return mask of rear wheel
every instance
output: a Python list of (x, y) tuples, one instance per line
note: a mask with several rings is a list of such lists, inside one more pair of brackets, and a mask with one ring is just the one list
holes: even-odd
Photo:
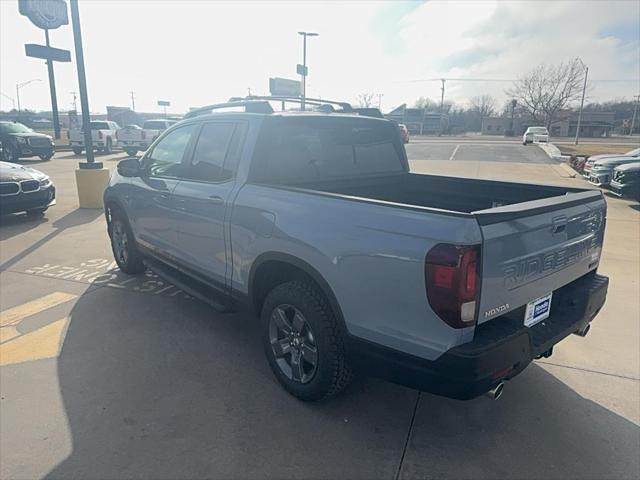
[(73, 147), (72, 149), (74, 153), (74, 154), (79, 155), (83, 152), (83, 149), (78, 147)]
[(138, 249), (129, 224), (124, 214), (118, 209), (111, 209), (111, 217), (109, 233), (110, 233), (111, 245), (114, 258), (121, 271), (131, 274), (143, 273), (146, 269), (143, 262), (143, 258)]
[(39, 154), (39, 158), (44, 161), (48, 161), (53, 157), (53, 153), (50, 154), (40, 155)]
[(304, 401), (316, 401), (325, 399), (335, 395), (342, 391), (350, 381), (352, 373), (347, 361), (342, 330), (329, 304), (316, 286), (309, 281), (292, 281), (275, 287), (266, 297), (261, 315), (263, 346), (270, 366), (279, 383), (291, 394)]
[(125, 152), (130, 156), (137, 156), (135, 155), (139, 152), (138, 151), (137, 149), (132, 149), (128, 148), (130, 149), (125, 149)]

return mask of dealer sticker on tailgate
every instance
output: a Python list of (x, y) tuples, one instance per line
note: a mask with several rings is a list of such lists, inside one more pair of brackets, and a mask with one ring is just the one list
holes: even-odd
[(530, 327), (549, 317), (552, 297), (552, 293), (549, 293), (532, 301), (527, 304), (525, 313), (524, 324), (525, 326)]

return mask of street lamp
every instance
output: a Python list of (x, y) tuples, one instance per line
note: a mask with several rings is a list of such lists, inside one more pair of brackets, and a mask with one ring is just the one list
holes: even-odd
[(23, 87), (29, 84), (34, 82), (41, 81), (41, 79), (31, 79), (31, 80), (16, 84), (16, 96), (17, 102), (18, 112), (19, 114), (21, 110), (19, 94), (19, 90)]
[(575, 145), (578, 145), (580, 131), (582, 114), (585, 95), (587, 83), (587, 78), (589, 69), (580, 58), (576, 59), (581, 63), (585, 70), (584, 77), (584, 81), (581, 101), (578, 119), (576, 131), (575, 141)]
[(303, 60), (302, 69), (299, 69), (299, 73), (301, 74), (302, 78), (302, 93), (301, 110), (304, 111), (305, 109), (306, 85), (307, 68), (306, 61), (306, 51), (307, 37), (311, 37), (318, 36), (318, 33), (311, 32), (299, 31), (298, 34), (303, 36)]

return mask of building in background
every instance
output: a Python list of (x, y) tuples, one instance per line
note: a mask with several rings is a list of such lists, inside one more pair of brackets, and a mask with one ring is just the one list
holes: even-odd
[(429, 135), (437, 134), (448, 131), (449, 118), (447, 114), (442, 115), (438, 112), (428, 111), (422, 108), (408, 108), (406, 104), (403, 104), (383, 116), (388, 119), (400, 123), (405, 124), (411, 134), (422, 134)]
[[(580, 129), (580, 137), (606, 137), (610, 135), (615, 125), (615, 112), (583, 111)], [(551, 136), (562, 137), (570, 137), (575, 136), (578, 122), (578, 112), (570, 111), (563, 111), (559, 116), (558, 120), (552, 124), (549, 130)], [(484, 135), (504, 135), (505, 131), (509, 131), (511, 124), (511, 116), (501, 116), (499, 117), (487, 117), (483, 119), (481, 133)], [(536, 122), (531, 116), (520, 116), (513, 119), (514, 134), (518, 136), (522, 135), (527, 128), (531, 126), (540, 126), (540, 122)]]

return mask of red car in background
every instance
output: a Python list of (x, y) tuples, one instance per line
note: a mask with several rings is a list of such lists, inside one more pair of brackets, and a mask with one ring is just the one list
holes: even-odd
[(405, 124), (398, 124), (398, 128), (400, 132), (401, 138), (402, 138), (404, 143), (409, 143), (409, 132)]

